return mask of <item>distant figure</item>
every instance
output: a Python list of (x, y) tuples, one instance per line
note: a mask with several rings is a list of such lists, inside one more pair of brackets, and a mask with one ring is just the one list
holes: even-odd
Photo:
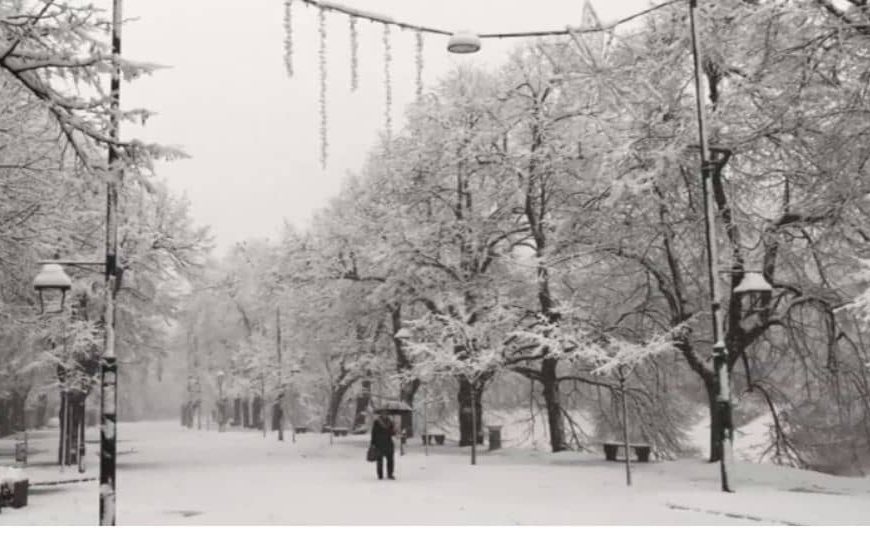
[(378, 479), (383, 479), (383, 461), (386, 456), (387, 462), (387, 475), (388, 479), (394, 479), (394, 445), (391, 437), (395, 434), (395, 428), (392, 421), (388, 415), (384, 413), (379, 415), (373, 422), (371, 436), (371, 444), (377, 451), (378, 455), (376, 466)]

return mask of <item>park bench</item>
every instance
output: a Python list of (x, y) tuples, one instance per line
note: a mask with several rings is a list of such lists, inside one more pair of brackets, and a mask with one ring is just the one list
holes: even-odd
[(23, 474), (23, 472), (11, 467), (0, 467), (0, 506), (9, 506), (13, 508), (21, 508), (27, 506), (28, 498), (29, 480)]
[(430, 444), (444, 445), (445, 441), (445, 434), (429, 434), (425, 434), (421, 435), (422, 440), (424, 445)]
[(309, 432), (309, 431), (308, 427), (302, 426), (298, 427), (294, 427), (296, 428), (294, 429), (296, 434), (303, 434)]
[(331, 429), (334, 435), (334, 436), (338, 437), (342, 436), (346, 436), (348, 435), (350, 431), (348, 428), (340, 427), (335, 427)]
[[(605, 456), (607, 461), (617, 461), (617, 454), (620, 449), (624, 450), (625, 448), (624, 443), (610, 442), (605, 442), (603, 445)], [(647, 444), (629, 444), (629, 448), (633, 449), (639, 462), (649, 462), (649, 458), (651, 451), (651, 446)]]

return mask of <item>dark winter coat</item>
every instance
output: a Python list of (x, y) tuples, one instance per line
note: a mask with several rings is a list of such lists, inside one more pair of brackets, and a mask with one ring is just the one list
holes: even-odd
[(394, 448), (392, 437), (395, 433), (395, 429), (392, 421), (388, 420), (386, 425), (379, 416), (373, 422), (371, 434), (371, 444), (375, 446), (382, 454), (388, 454), (393, 452)]

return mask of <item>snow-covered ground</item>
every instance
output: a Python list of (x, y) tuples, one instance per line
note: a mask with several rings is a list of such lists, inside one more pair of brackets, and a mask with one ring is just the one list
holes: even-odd
[[(477, 466), (469, 465), (468, 448), (430, 446), (428, 457), (417, 439), (411, 440), (405, 456), (397, 457), (397, 481), (377, 481), (373, 465), (364, 461), (367, 436), (334, 438), (319, 434), (298, 435), (295, 445), (287, 434), (285, 443), (253, 431), (186, 430), (175, 422), (121, 423), (118, 466), (118, 524), (157, 525), (281, 524), (286, 525), (429, 525), (732, 524), (870, 524), (870, 479), (837, 477), (768, 465), (739, 463), (734, 480), (737, 494), (720, 493), (717, 466), (695, 459), (634, 465), (634, 487), (625, 487), (623, 464), (605, 462), (602, 455), (511, 449), (480, 453)], [(27, 470), (32, 483), (29, 506), (19, 510), (4, 508), (0, 514), (0, 525), (55, 524), (96, 524), (98, 506), (96, 481), (42, 486), (40, 482), (96, 477), (96, 444), (89, 444), (87, 473), (50, 466), (56, 436), (50, 431), (40, 431), (31, 442), (31, 465)], [(11, 450), (9, 440), (2, 440), (0, 450)]]

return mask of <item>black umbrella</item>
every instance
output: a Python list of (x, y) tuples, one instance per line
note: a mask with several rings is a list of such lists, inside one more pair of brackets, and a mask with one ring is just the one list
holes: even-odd
[(413, 412), (412, 408), (406, 403), (401, 401), (387, 401), (373, 411), (378, 414), (397, 415)]

